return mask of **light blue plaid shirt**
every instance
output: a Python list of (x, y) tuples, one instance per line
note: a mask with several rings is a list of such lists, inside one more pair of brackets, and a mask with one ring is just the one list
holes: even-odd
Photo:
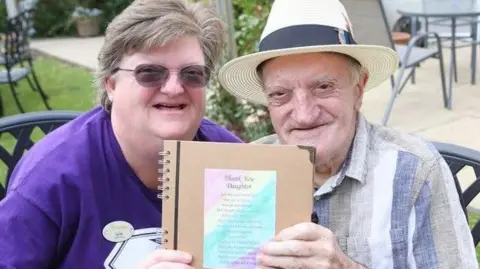
[[(432, 144), (418, 137), (381, 126), (371, 124), (360, 114), (351, 151), (341, 170), (335, 175), (327, 180), (314, 194), (314, 208), (319, 220), (319, 224), (330, 229), (336, 236), (341, 250), (352, 259), (368, 268), (380, 269), (384, 268), (451, 269), (463, 269), (478, 268), (473, 240), (460, 203), (449, 167)], [(269, 135), (252, 143), (276, 144), (280, 143), (276, 135)]]

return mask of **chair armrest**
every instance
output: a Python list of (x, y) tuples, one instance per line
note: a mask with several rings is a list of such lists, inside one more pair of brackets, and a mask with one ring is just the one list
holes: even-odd
[(426, 33), (418, 34), (413, 37), (409, 42), (408, 45), (408, 47), (412, 47), (421, 39), (427, 37), (432, 37), (432, 36), (436, 38), (438, 42), (439, 40), (440, 42), (440, 38), (438, 34), (439, 33), (433, 32), (428, 32)]
[(410, 55), (411, 51), (414, 47), (417, 42), (423, 38), (434, 36), (437, 41), (439, 53), (442, 49), (442, 45), (440, 41), (441, 41), (439, 36), (438, 33), (434, 32), (428, 32), (426, 33), (418, 34), (413, 37), (408, 43), (406, 51), (404, 57), (404, 61), (407, 62), (406, 59), (408, 59)]
[(480, 151), (479, 151), (454, 144), (447, 143), (435, 141), (432, 141), (432, 142), (438, 151), (447, 156), (456, 158), (460, 158), (468, 161), (474, 163), (474, 162), (480, 164)]

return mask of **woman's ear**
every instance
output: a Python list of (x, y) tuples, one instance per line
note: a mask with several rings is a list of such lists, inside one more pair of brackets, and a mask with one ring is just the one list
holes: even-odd
[(115, 89), (115, 81), (114, 77), (110, 76), (104, 78), (104, 83), (103, 81), (104, 87), (107, 93), (110, 100), (111, 101), (113, 101), (113, 97)]

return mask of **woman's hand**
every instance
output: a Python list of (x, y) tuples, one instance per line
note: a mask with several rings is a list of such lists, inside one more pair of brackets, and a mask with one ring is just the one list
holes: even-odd
[(194, 269), (189, 264), (192, 260), (192, 256), (188, 253), (176, 250), (159, 249), (154, 252), (150, 255), (148, 259), (137, 265), (136, 269)]

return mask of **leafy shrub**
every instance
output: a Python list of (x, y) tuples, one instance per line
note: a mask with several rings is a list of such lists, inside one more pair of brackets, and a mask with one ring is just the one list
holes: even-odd
[[(35, 6), (36, 10), (34, 18), (34, 25), (36, 32), (35, 38), (36, 37), (77, 36), (75, 26), (72, 22), (72, 18), (71, 16), (77, 5), (86, 8), (97, 8), (102, 10), (101, 20), (102, 18), (101, 32), (104, 33), (106, 26), (110, 21), (134, 0), (60, 0), (38, 0)], [(2, 13), (5, 5), (0, 5)], [(5, 12), (5, 16), (1, 13), (2, 17), (6, 18), (6, 10)]]
[[(273, 133), (273, 129), (268, 112), (265, 107), (256, 105), (240, 100), (238, 100), (227, 92), (219, 85), (218, 81), (214, 80), (209, 88), (207, 116), (230, 129), (246, 141), (251, 141), (266, 135)], [(237, 48), (237, 56), (245, 55), (256, 51), (259, 39), (269, 13), (269, 8), (274, 0), (259, 0), (255, 1), (249, 0), (233, 0), (235, 23), (235, 36)]]
[(102, 31), (103, 33), (105, 29), (109, 22), (131, 3), (134, 1), (132, 0), (97, 0), (96, 2), (95, 0), (96, 5), (95, 7), (103, 11), (102, 17), (103, 21), (102, 26)]
[(0, 23), (0, 33), (5, 33), (6, 31), (6, 26), (7, 12), (6, 5), (2, 2), (0, 2), (0, 18), (2, 21), (2, 23)]
[(34, 27), (36, 31), (36, 37), (46, 37), (67, 36), (76, 34), (75, 27), (70, 23), (71, 19), (71, 15), (76, 3), (76, 0), (38, 0), (35, 7), (36, 9), (34, 17)]

